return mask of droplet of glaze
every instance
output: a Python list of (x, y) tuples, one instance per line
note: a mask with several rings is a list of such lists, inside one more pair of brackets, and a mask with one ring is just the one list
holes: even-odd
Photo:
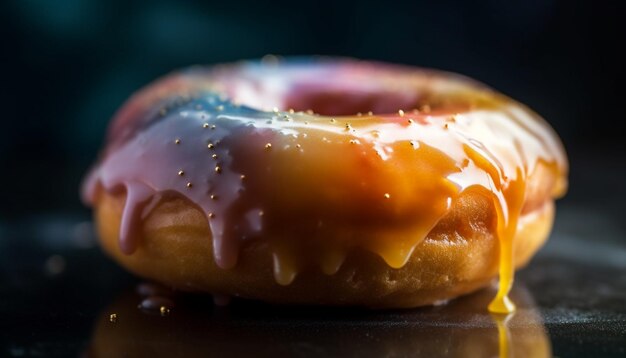
[(168, 311), (174, 307), (175, 307), (175, 303), (170, 299), (166, 297), (158, 296), (150, 296), (141, 301), (139, 308), (144, 311), (154, 313), (158, 313), (162, 312), (163, 308), (167, 309)]
[(276, 252), (273, 254), (274, 272), (274, 277), (277, 283), (284, 286), (291, 284), (297, 275), (297, 269), (292, 257), (286, 253), (282, 253)]
[(127, 255), (131, 254), (136, 250), (140, 236), (141, 226), (141, 219), (144, 209), (154, 196), (154, 190), (142, 183), (136, 182), (126, 183), (127, 192), (127, 196), (121, 220), (120, 229), (120, 238), (119, 242), (121, 251)]

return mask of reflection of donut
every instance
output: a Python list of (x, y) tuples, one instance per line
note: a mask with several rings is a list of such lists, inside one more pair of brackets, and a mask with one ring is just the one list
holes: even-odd
[[(152, 356), (157, 357), (204, 357), (208, 356), (229, 357), (249, 356), (260, 357), (293, 356), (362, 357), (495, 357), (507, 347), (509, 353), (501, 357), (551, 357), (550, 341), (529, 293), (523, 286), (516, 285), (511, 294), (520, 309), (498, 328), (496, 323), (484, 309), (494, 293), (489, 289), (459, 299), (444, 306), (397, 312), (384, 312), (314, 307), (280, 307), (241, 301), (235, 302), (231, 308), (214, 309), (200, 297), (180, 297), (179, 304), (168, 317), (145, 313), (135, 307), (141, 298), (134, 294), (128, 294), (121, 297), (103, 311), (95, 325), (87, 356), (94, 357)], [(114, 312), (119, 319), (112, 323), (109, 318)], [(500, 333), (506, 339), (499, 342)]]
[[(324, 60), (265, 64), (245, 64), (175, 73), (139, 92), (121, 109), (111, 126), (107, 146), (85, 186), (84, 197), (94, 205), (103, 248), (132, 272), (184, 290), (198, 290), (292, 303), (349, 304), (383, 307), (410, 307), (448, 299), (483, 286), (500, 271), (502, 285), (494, 311), (511, 310), (504, 299), (512, 281), (513, 269), (525, 263), (547, 237), (553, 218), (553, 198), (565, 193), (567, 164), (560, 142), (548, 125), (527, 108), (472, 81), (454, 75), (390, 65), (343, 60)], [(320, 115), (303, 112), (310, 108)]]

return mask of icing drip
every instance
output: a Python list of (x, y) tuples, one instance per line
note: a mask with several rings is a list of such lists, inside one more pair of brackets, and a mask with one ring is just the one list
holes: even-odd
[(120, 233), (120, 248), (123, 253), (128, 254), (132, 254), (138, 246), (138, 241), (141, 236), (140, 228), (143, 214), (143, 210), (154, 197), (154, 191), (146, 185), (140, 182), (130, 182), (125, 184), (126, 190), (126, 201), (121, 220)]
[[(139, 93), (123, 108), (112, 126), (106, 151), (84, 183), (83, 200), (94, 203), (99, 186), (111, 193), (126, 189), (126, 201), (120, 231), (120, 248), (130, 255), (139, 245), (141, 221), (162, 197), (175, 195), (186, 199), (205, 214), (212, 236), (214, 259), (224, 269), (235, 267), (240, 246), (252, 240), (264, 240), (272, 247), (275, 279), (281, 285), (289, 285), (303, 268), (313, 265), (330, 275), (339, 270), (350, 248), (361, 247), (380, 255), (392, 268), (404, 267), (412, 252), (465, 192), (474, 191), (491, 198), (497, 214), (496, 234), (500, 243), (500, 290), (489, 310), (508, 313), (515, 307), (506, 298), (513, 281), (514, 262), (512, 249), (519, 216), (537, 204), (526, 201), (528, 189), (560, 195), (565, 191), (567, 164), (559, 141), (546, 124), (522, 106), (463, 79), (397, 68), (349, 63), (328, 65), (289, 65), (267, 68), (254, 65), (175, 74)], [(350, 116), (321, 116), (299, 111), (311, 104), (329, 114), (364, 111)], [(369, 107), (385, 110), (398, 104), (414, 106), (392, 114), (367, 114)], [(528, 177), (541, 170), (550, 179), (528, 188)], [(262, 111), (238, 104), (278, 106), (275, 110)], [(236, 102), (230, 101), (213, 90), (229, 94)], [(324, 93), (324, 83), (331, 89)]]

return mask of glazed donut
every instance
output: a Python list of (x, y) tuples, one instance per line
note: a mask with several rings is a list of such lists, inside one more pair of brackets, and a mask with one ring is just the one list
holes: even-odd
[(251, 62), (183, 70), (169, 75), (139, 91), (118, 111), (110, 127), (104, 151), (83, 184), (83, 201), (93, 206), (102, 246), (120, 264), (136, 274), (182, 290), (239, 296), (281, 303), (407, 307), (438, 303), (483, 287), (499, 274), (501, 287), (489, 310), (508, 313), (515, 307), (507, 298), (515, 268), (525, 264), (547, 238), (553, 220), (555, 199), (566, 193), (568, 161), (559, 139), (546, 122), (528, 108), (472, 80), (454, 74), (381, 63), (343, 59), (317, 58)]

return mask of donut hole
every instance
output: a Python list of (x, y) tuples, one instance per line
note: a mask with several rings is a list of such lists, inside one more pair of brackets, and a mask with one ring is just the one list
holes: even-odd
[(324, 85), (307, 84), (295, 87), (285, 98), (285, 108), (300, 111), (311, 110), (315, 113), (328, 116), (344, 116), (370, 112), (379, 113), (394, 113), (401, 109), (417, 108), (419, 101), (419, 94), (401, 91), (352, 88), (348, 86), (341, 88), (333, 88), (332, 84)]
[(311, 110), (317, 114), (328, 116), (347, 116), (363, 113), (373, 112), (379, 114), (388, 114), (419, 108), (429, 102), (428, 93), (417, 87), (414, 76), (409, 76), (406, 69), (394, 66), (361, 64), (353, 62), (339, 63), (329, 63), (321, 62), (302, 64), (296, 61), (277, 64), (272, 66), (254, 65), (245, 68), (222, 72), (215, 78), (219, 87), (238, 103), (263, 111), (267, 111), (276, 108), (282, 111), (290, 110), (301, 111)]

